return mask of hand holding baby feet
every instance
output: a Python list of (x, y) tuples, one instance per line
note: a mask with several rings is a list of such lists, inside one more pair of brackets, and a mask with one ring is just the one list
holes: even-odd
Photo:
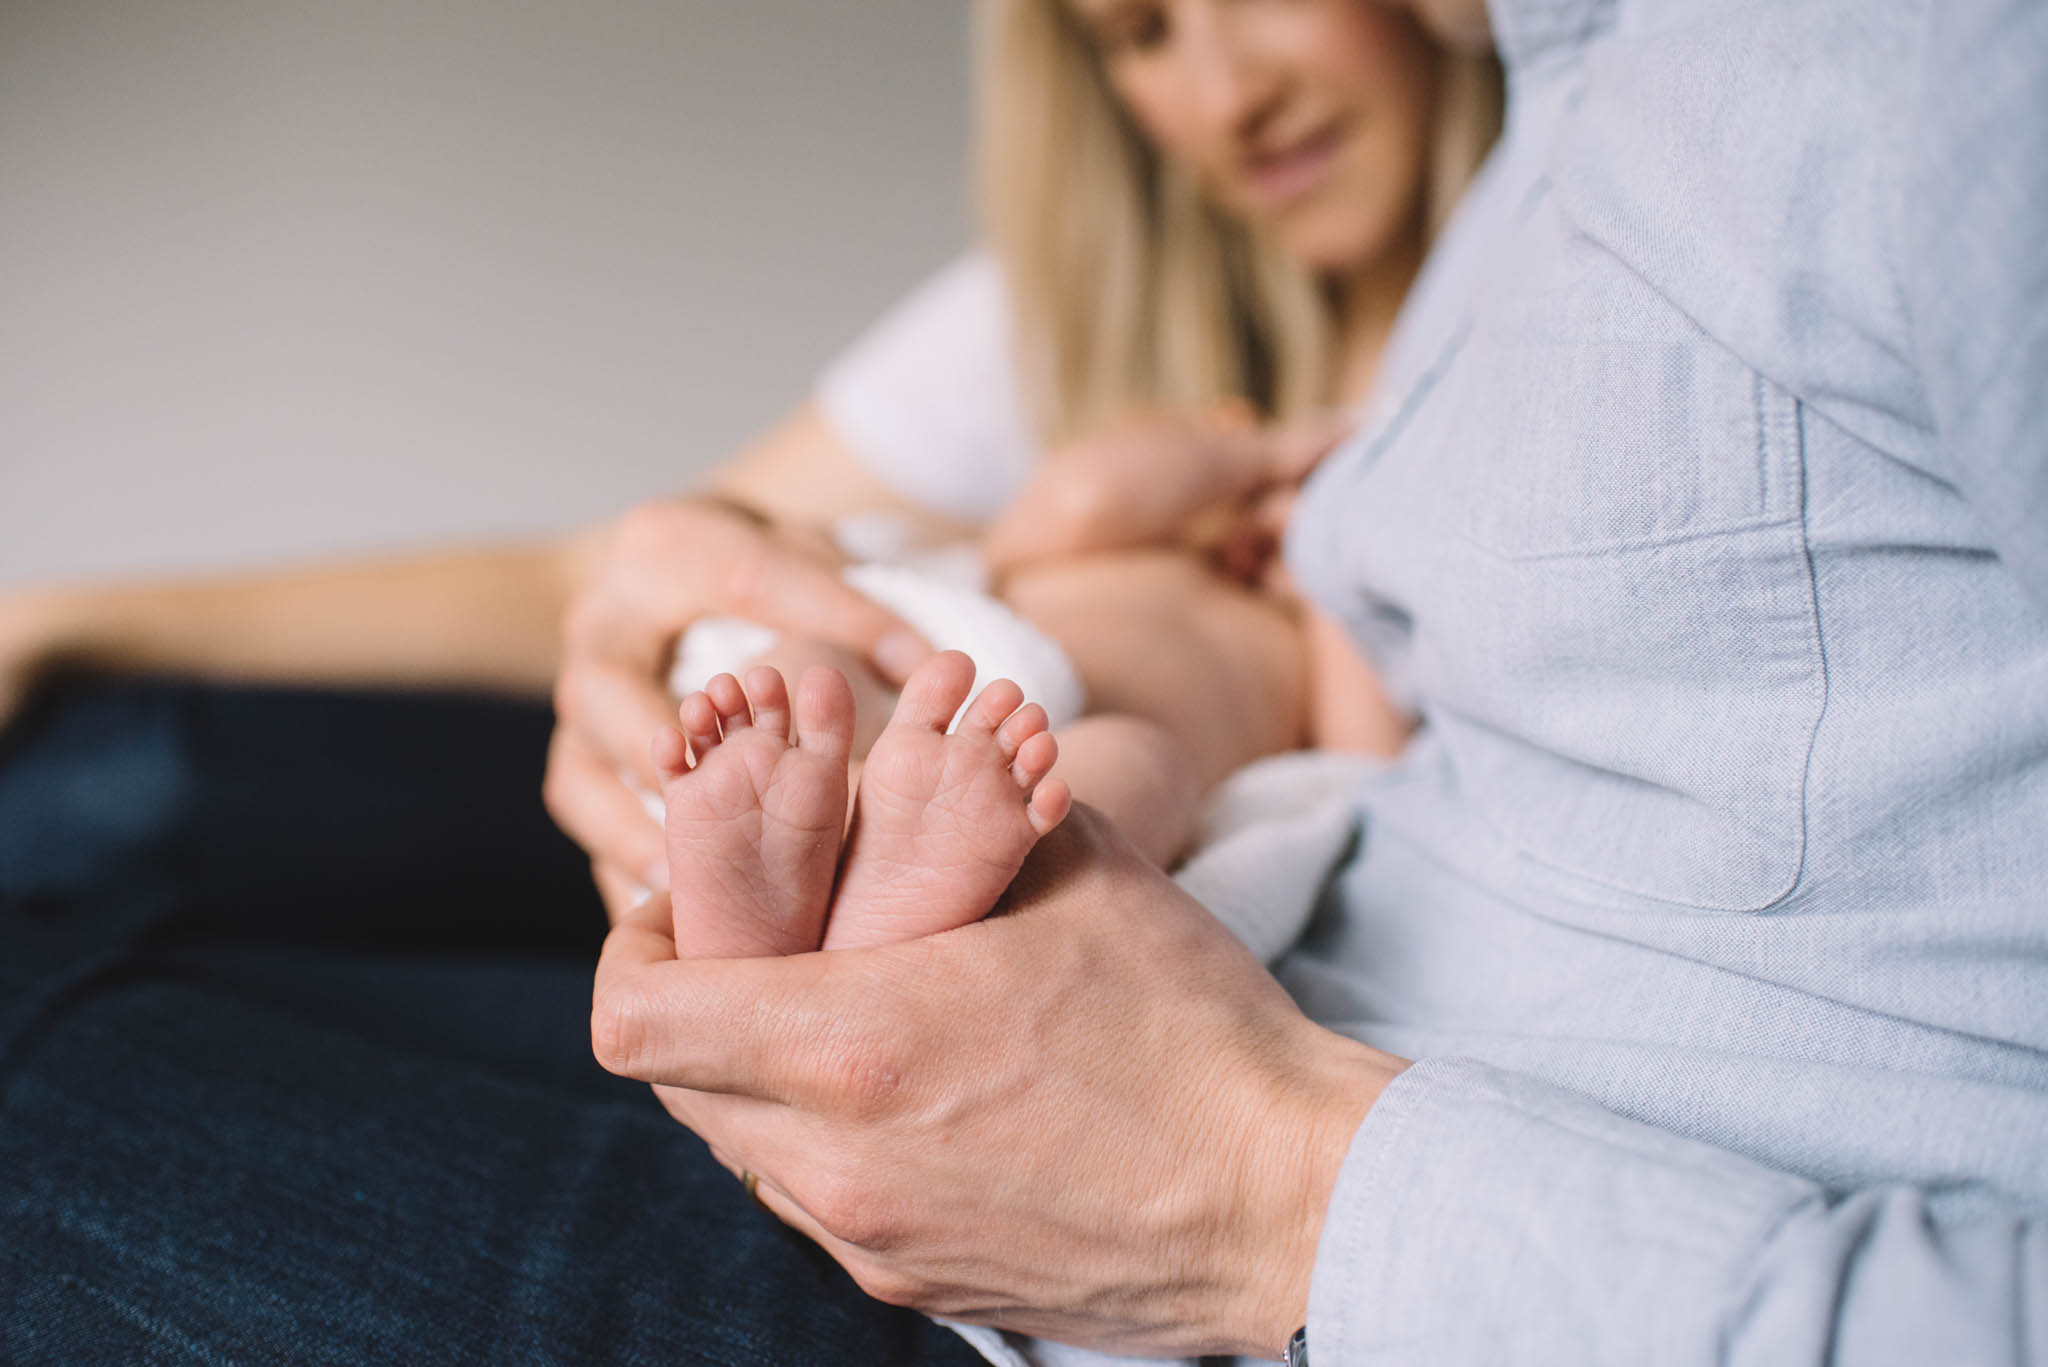
[(936, 933), (980, 919), (992, 909), (1037, 841), (1064, 819), (1072, 799), (1065, 781), (1046, 777), (1059, 752), (1042, 707), (1025, 703), (1019, 686), (1006, 679), (993, 682), (976, 697), (951, 735), (947, 729), (972, 685), (975, 665), (960, 652), (945, 652), (925, 662), (908, 678), (891, 721), (869, 751), (824, 947), (843, 948), (891, 942)]
[(679, 957), (743, 957), (807, 952), (819, 947), (846, 825), (848, 760), (854, 721), (854, 700), (844, 676), (829, 668), (812, 668), (801, 678), (793, 704), (781, 674), (770, 667), (749, 669), (745, 686), (725, 673), (682, 700), (677, 713), (682, 726), (656, 735), (652, 754), (662, 785), (676, 948)]

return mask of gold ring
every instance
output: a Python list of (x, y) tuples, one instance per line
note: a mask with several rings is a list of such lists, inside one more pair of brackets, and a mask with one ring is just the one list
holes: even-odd
[(760, 1199), (758, 1195), (758, 1176), (750, 1170), (742, 1169), (740, 1176), (741, 1183), (748, 1197), (759, 1205)]

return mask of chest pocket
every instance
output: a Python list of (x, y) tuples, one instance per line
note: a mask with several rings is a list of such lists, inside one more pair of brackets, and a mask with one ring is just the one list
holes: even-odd
[(1506, 288), (1491, 300), (1447, 366), (1434, 396), (1442, 494), (1438, 570), (1418, 592), (1417, 681), (1473, 809), (1528, 861), (1567, 879), (1709, 910), (1759, 910), (1796, 885), (1804, 854), (1805, 767), (1825, 692), (1812, 583), (1804, 539), (1798, 403), (1713, 341), (1609, 251), (1573, 232), (1544, 201), (1523, 225)]

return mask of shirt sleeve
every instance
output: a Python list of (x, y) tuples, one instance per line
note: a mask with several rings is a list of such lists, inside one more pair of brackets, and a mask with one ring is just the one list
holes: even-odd
[(1915, 348), (1946, 472), (1978, 512), (1997, 551), (2043, 606), (2048, 606), (2048, 248), (2048, 22), (2048, 8), (2033, 0), (1946, 0), (1932, 6), (1905, 203), (1906, 290)]
[(1932, 1219), (1926, 1192), (1906, 1186), (1839, 1192), (1613, 1114), (1570, 1092), (1472, 1061), (1422, 1060), (1391, 1083), (1355, 1135), (1327, 1215), (1309, 1306), (1309, 1352), (1318, 1365), (1493, 1367), (1567, 1362), (1635, 1367), (1774, 1367), (2048, 1365), (2048, 1225), (2017, 1210), (1989, 1210), (1962, 1224)]
[(814, 397), (828, 422), (868, 470), (908, 499), (932, 511), (967, 522), (987, 521), (1022, 490), (1038, 454), (1021, 397), (1010, 337), (1010, 309), (1000, 267), (986, 252), (973, 252), (957, 260), (915, 290), (826, 368)]

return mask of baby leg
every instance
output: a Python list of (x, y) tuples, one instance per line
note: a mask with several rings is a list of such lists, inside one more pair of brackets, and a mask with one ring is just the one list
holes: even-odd
[(1170, 870), (1195, 839), (1203, 787), (1186, 751), (1162, 724), (1128, 714), (1100, 714), (1083, 717), (1058, 731), (1060, 773), (1076, 799), (1100, 811), (1156, 865)]

